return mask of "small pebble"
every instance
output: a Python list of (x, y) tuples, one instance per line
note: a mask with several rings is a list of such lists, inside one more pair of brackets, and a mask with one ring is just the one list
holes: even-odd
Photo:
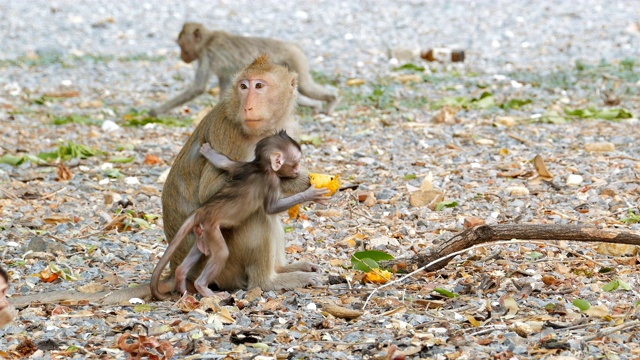
[(579, 185), (583, 182), (583, 177), (580, 175), (574, 174), (572, 174), (568, 176), (566, 181), (566, 185), (570, 186), (574, 186)]

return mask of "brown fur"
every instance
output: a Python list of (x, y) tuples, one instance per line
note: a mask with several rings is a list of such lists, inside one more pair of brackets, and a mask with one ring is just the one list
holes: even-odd
[[(165, 184), (162, 197), (164, 228), (167, 239), (172, 239), (188, 215), (204, 203), (222, 187), (226, 180), (224, 173), (211, 165), (198, 152), (202, 144), (209, 143), (211, 147), (233, 160), (246, 161), (251, 159), (255, 145), (261, 138), (276, 130), (284, 129), (295, 138), (298, 127), (292, 116), (296, 74), (282, 71), (282, 67), (276, 66), (277, 71), (263, 73), (259, 71), (264, 64), (258, 62), (249, 66), (238, 76), (238, 80), (250, 78), (247, 74), (268, 79), (270, 92), (262, 99), (258, 99), (256, 112), (260, 114), (250, 126), (244, 121), (248, 115), (243, 115), (243, 99), (237, 86), (203, 119), (178, 155)], [(278, 217), (274, 215), (267, 215), (263, 209), (258, 209), (240, 225), (232, 229), (224, 229), (222, 233), (229, 248), (229, 257), (227, 264), (215, 281), (220, 289), (235, 289), (259, 286), (263, 289), (293, 288), (318, 283), (317, 275), (306, 271), (317, 270), (316, 266), (306, 263), (285, 267), (284, 233)], [(298, 178), (283, 180), (281, 184), (284, 193), (289, 195), (303, 191), (309, 187), (308, 176), (303, 172)], [(172, 272), (179, 265), (193, 244), (193, 236), (189, 236), (171, 260)], [(200, 271), (200, 266), (187, 277), (192, 281)], [(284, 273), (276, 273), (276, 267)]]
[(175, 287), (181, 294), (186, 291), (186, 277), (193, 265), (206, 255), (208, 259), (205, 267), (195, 282), (195, 288), (202, 296), (210, 296), (214, 294), (208, 287), (209, 283), (215, 280), (221, 269), (226, 266), (229, 250), (220, 231), (221, 227), (234, 227), (240, 224), (251, 214), (262, 207), (268, 214), (274, 214), (285, 210), (294, 205), (307, 201), (323, 200), (328, 191), (311, 186), (303, 192), (286, 198), (281, 197), (280, 178), (296, 178), (299, 174), (299, 162), (301, 158), (300, 146), (284, 132), (264, 138), (258, 142), (255, 152), (255, 159), (250, 162), (235, 162), (213, 150), (206, 143), (201, 149), (201, 153), (218, 168), (230, 172), (232, 176), (230, 182), (221, 189), (188, 217), (178, 231), (153, 272), (151, 283), (152, 294), (159, 299), (165, 299), (164, 295), (158, 291), (158, 284), (161, 272), (189, 234), (195, 232), (197, 246), (193, 245), (190, 251), (175, 272)]

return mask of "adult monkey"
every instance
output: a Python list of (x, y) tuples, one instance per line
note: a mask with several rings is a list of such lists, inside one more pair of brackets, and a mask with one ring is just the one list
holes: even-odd
[(286, 66), (290, 69), (298, 73), (298, 90), (303, 96), (297, 98), (298, 104), (308, 106), (318, 110), (322, 107), (321, 101), (328, 102), (324, 111), (327, 115), (333, 112), (339, 100), (335, 93), (314, 82), (309, 72), (309, 67), (306, 57), (300, 48), (295, 44), (267, 38), (239, 36), (222, 31), (211, 31), (199, 23), (187, 22), (183, 26), (177, 41), (181, 49), (181, 59), (188, 64), (197, 60), (198, 64), (194, 81), (188, 89), (157, 107), (152, 108), (148, 113), (153, 117), (192, 100), (205, 92), (212, 74), (217, 74), (221, 95), (230, 90), (232, 77), (244, 66), (261, 54), (267, 54), (273, 63)]
[[(285, 67), (272, 64), (263, 56), (247, 67), (238, 75), (233, 90), (228, 92), (196, 128), (176, 158), (164, 186), (162, 198), (165, 237), (172, 240), (176, 232), (190, 213), (201, 205), (221, 188), (226, 179), (225, 173), (213, 167), (200, 153), (200, 146), (207, 142), (216, 150), (237, 161), (249, 161), (253, 155), (254, 146), (262, 138), (278, 130), (286, 130), (288, 134), (296, 135), (298, 130), (293, 115), (297, 75), (288, 71)], [(214, 282), (219, 289), (235, 289), (259, 286), (263, 289), (290, 289), (320, 283), (317, 266), (306, 262), (285, 265), (284, 232), (277, 215), (266, 215), (263, 209), (259, 209), (239, 226), (222, 232), (230, 251), (226, 265)], [(86, 300), (101, 304), (119, 304), (128, 302), (132, 298), (147, 298), (151, 296), (149, 283), (136, 287), (92, 294), (67, 291), (59, 291), (11, 298), (9, 302), (17, 307), (23, 307), (35, 302), (49, 303)], [(302, 173), (295, 179), (281, 181), (284, 194), (293, 194), (303, 191), (310, 186), (307, 173)], [(172, 274), (192, 247), (194, 241), (192, 234), (176, 252), (176, 256), (170, 261)], [(159, 292), (166, 293), (173, 289), (173, 279), (159, 283)], [(189, 280), (195, 279), (203, 266), (201, 262), (190, 274)], [(241, 97), (240, 90), (249, 90)]]
[[(212, 166), (200, 153), (201, 145), (208, 142), (212, 148), (236, 161), (248, 161), (252, 159), (256, 142), (282, 128), (294, 137), (298, 132), (298, 127), (293, 117), (295, 103), (297, 74), (289, 72), (287, 68), (271, 63), (266, 55), (261, 55), (237, 76), (233, 87), (196, 128), (176, 158), (165, 183), (162, 196), (164, 232), (169, 242), (190, 213), (201, 206), (220, 189), (226, 180), (226, 173)], [(232, 229), (226, 229), (222, 232), (229, 248), (229, 257), (226, 264), (214, 281), (219, 289), (231, 289), (260, 287), (264, 290), (291, 289), (319, 283), (317, 266), (306, 262), (285, 265), (285, 246), (284, 231), (277, 215), (267, 215), (263, 208), (259, 208), (240, 225)], [(281, 182), (285, 194), (290, 195), (304, 191), (310, 186), (308, 177), (305, 173), (294, 179), (288, 179)], [(171, 261), (172, 274), (191, 249), (194, 240), (191, 234), (176, 251)], [(189, 281), (195, 279), (202, 268), (202, 262), (188, 276)]]

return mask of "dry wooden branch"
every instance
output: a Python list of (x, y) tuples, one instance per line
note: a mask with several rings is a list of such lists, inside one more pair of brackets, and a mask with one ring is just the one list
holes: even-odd
[[(547, 240), (566, 240), (588, 242), (601, 242), (640, 245), (640, 232), (618, 229), (601, 229), (593, 226), (577, 225), (531, 224), (504, 224), (502, 225), (481, 225), (468, 229), (445, 242), (413, 257), (405, 262), (418, 265), (417, 269), (401, 278), (385, 283), (370, 293), (363, 306), (363, 311), (375, 293), (384, 288), (403, 281), (421, 271), (434, 271), (445, 267), (452, 258), (473, 248), (489, 246), (485, 243), (493, 242), (500, 244), (519, 242)], [(382, 264), (386, 268), (395, 262), (390, 261)]]
[(446, 255), (483, 243), (514, 239), (525, 240), (564, 240), (586, 242), (599, 242), (640, 245), (640, 232), (623, 229), (601, 229), (593, 226), (579, 225), (533, 224), (502, 224), (500, 225), (481, 225), (468, 229), (452, 238), (413, 257), (408, 262), (421, 267), (438, 259), (443, 259), (424, 269), (428, 271), (434, 271), (443, 268), (452, 258)]

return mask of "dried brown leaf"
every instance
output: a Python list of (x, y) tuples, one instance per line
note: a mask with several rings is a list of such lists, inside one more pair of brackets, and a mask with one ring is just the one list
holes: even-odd
[(147, 154), (145, 155), (144, 164), (149, 165), (154, 165), (161, 164), (162, 162), (162, 161), (158, 156), (150, 154)]
[[(142, 335), (133, 335), (129, 333), (125, 333), (119, 337), (117, 343), (119, 348), (129, 354), (130, 357), (134, 359), (140, 359), (144, 357), (149, 359), (166, 360), (171, 359), (174, 353), (174, 349), (170, 342), (166, 340), (159, 341), (156, 337), (149, 337)], [(130, 337), (132, 342), (126, 342)]]
[(43, 218), (43, 222), (47, 224), (54, 224), (72, 222), (74, 218), (67, 216), (49, 216)]
[(104, 291), (104, 285), (97, 283), (93, 282), (79, 287), (78, 288), (79, 291), (85, 293), (97, 293), (103, 291)]
[(548, 170), (545, 164), (544, 160), (540, 155), (536, 155), (534, 159), (534, 165), (539, 176), (546, 180), (550, 180), (554, 178), (553, 177)]
[(66, 181), (70, 180), (73, 176), (73, 175), (68, 167), (67, 167), (61, 163), (59, 163), (56, 170), (56, 175), (55, 180), (58, 181)]
[(362, 315), (365, 312), (361, 310), (356, 310), (350, 309), (340, 306), (333, 304), (323, 304), (322, 310), (336, 317), (346, 319), (354, 319)]

